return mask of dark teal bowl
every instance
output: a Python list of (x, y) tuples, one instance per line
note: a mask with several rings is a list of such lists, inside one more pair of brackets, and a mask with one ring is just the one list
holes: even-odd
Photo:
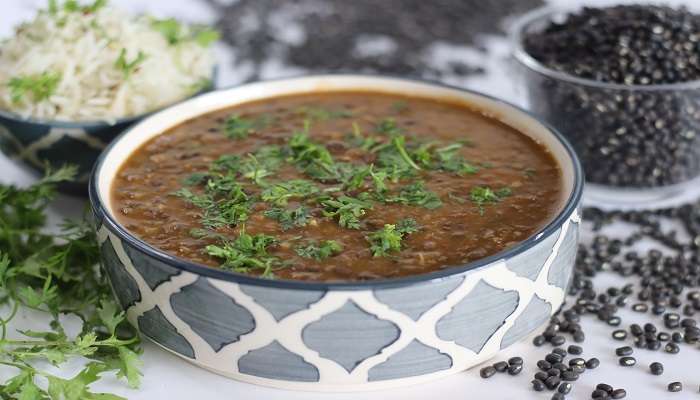
[[(108, 144), (120, 134), (135, 123), (171, 104), (141, 115), (118, 119), (111, 123), (104, 121), (57, 121), (26, 118), (14, 113), (0, 110), (0, 150), (6, 155), (24, 168), (37, 175), (43, 175), (47, 166), (55, 169), (67, 164), (77, 165), (79, 174), (74, 182), (63, 184), (58, 188), (65, 193), (86, 196), (89, 177), (92, 169), (98, 157)], [(214, 86), (210, 86), (183, 100), (211, 91)], [(217, 73), (216, 68), (212, 74), (212, 82), (215, 82)]]
[(66, 192), (85, 195), (89, 175), (93, 165), (104, 148), (123, 131), (146, 115), (120, 119), (111, 124), (103, 121), (76, 122), (58, 121), (44, 121), (33, 119), (27, 119), (15, 114), (0, 111), (0, 150), (10, 158), (32, 172), (38, 174), (42, 174), (47, 166), (57, 168), (66, 164), (73, 164), (79, 167), (76, 182), (65, 185), (60, 189)]

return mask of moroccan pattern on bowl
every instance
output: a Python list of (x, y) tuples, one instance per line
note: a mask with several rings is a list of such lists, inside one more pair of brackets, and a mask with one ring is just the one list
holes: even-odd
[(500, 350), (523, 338), (542, 325), (562, 305), (574, 263), (580, 220), (575, 209), (561, 227), (525, 251), (482, 267), (439, 279), (394, 286), (368, 285), (366, 289), (343, 289), (332, 287), (324, 291), (259, 286), (206, 277), (171, 267), (123, 241), (104, 224), (97, 228), (106, 270), (114, 290), (132, 323), (138, 326), (142, 333), (163, 347), (190, 361), (239, 380), (284, 388), (314, 390), (352, 390), (388, 387), (424, 381), (463, 370), (493, 356)]

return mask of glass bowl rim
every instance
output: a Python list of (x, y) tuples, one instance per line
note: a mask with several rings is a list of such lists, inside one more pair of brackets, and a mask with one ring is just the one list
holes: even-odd
[(518, 62), (531, 70), (549, 78), (591, 88), (625, 91), (673, 91), (700, 90), (700, 79), (683, 82), (645, 85), (637, 84), (626, 84), (610, 82), (604, 82), (586, 78), (582, 78), (565, 72), (555, 70), (546, 66), (536, 59), (525, 50), (523, 44), (524, 33), (533, 23), (548, 19), (556, 15), (578, 11), (586, 6), (571, 7), (559, 6), (544, 6), (529, 12), (517, 18), (514, 23), (509, 35), (509, 40), (511, 44), (511, 53)]

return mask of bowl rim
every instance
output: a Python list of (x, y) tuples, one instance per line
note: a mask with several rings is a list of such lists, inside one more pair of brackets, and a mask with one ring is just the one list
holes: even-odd
[(525, 30), (533, 23), (547, 19), (551, 20), (552, 16), (574, 12), (583, 9), (586, 5), (580, 5), (576, 7), (558, 6), (544, 6), (528, 12), (515, 20), (509, 34), (509, 40), (511, 44), (511, 52), (514, 58), (522, 65), (546, 77), (582, 86), (600, 89), (627, 91), (669, 91), (696, 90), (700, 89), (700, 79), (683, 82), (643, 85), (639, 84), (627, 84), (611, 82), (603, 82), (592, 79), (579, 77), (566, 72), (555, 70), (545, 65), (531, 55), (524, 49), (523, 40)]
[(357, 77), (418, 83), (461, 92), (482, 97), (509, 108), (530, 118), (544, 127), (563, 148), (570, 161), (573, 173), (572, 189), (560, 212), (544, 226), (524, 240), (495, 254), (464, 264), (452, 266), (432, 272), (397, 278), (378, 279), (365, 281), (309, 281), (282, 279), (267, 279), (203, 265), (171, 255), (149, 244), (132, 234), (111, 215), (103, 204), (100, 194), (98, 180), (105, 159), (115, 145), (133, 130), (137, 129), (141, 122), (130, 127), (115, 138), (104, 150), (93, 167), (89, 183), (89, 197), (92, 208), (102, 225), (107, 225), (112, 232), (138, 250), (174, 268), (206, 277), (232, 282), (274, 288), (318, 291), (339, 290), (362, 290), (397, 287), (401, 287), (443, 279), (485, 266), (527, 251), (544, 240), (561, 227), (580, 206), (584, 185), (583, 169), (573, 147), (562, 134), (549, 124), (525, 109), (487, 94), (439, 82), (422, 79), (393, 76), (384, 74), (336, 73), (313, 74), (264, 80), (226, 87), (195, 97), (206, 96), (252, 84), (281, 82), (314, 78), (330, 78), (337, 79)]

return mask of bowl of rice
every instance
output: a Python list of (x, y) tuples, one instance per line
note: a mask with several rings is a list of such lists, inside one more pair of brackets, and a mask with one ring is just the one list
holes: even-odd
[(87, 4), (68, 0), (64, 2), (50, 1), (48, 8), (39, 10), (34, 19), (16, 26), (13, 36), (0, 41), (0, 149), (9, 157), (38, 172), (43, 172), (45, 168), (73, 164), (79, 167), (79, 182), (68, 190), (83, 193), (92, 166), (104, 147), (125, 129), (148, 114), (211, 89), (215, 73), (215, 60), (210, 46), (219, 38), (217, 32), (203, 26), (183, 24), (173, 19), (156, 19), (146, 15), (134, 16), (110, 6), (103, 0)]

